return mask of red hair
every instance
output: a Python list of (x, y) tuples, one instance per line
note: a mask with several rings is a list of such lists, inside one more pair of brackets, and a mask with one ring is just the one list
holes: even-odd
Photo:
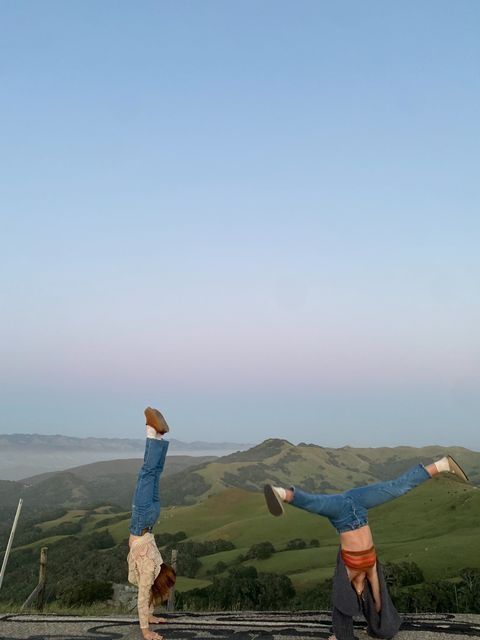
[(162, 563), (160, 571), (151, 588), (151, 597), (150, 602), (156, 604), (167, 602), (171, 588), (175, 585), (176, 579), (176, 572), (171, 566), (165, 563)]

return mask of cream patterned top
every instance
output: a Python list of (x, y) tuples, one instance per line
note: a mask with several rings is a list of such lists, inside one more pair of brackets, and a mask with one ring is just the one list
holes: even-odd
[(156, 545), (154, 535), (150, 533), (146, 533), (142, 537), (137, 539), (132, 542), (127, 559), (128, 563), (128, 581), (138, 587), (138, 612), (140, 627), (143, 629), (148, 628), (149, 624), (148, 620), (151, 613), (153, 613), (153, 605), (150, 604), (151, 587), (160, 571), (163, 560), (161, 555)]

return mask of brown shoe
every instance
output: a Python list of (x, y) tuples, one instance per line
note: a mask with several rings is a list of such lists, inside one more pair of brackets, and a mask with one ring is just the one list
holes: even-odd
[(284, 509), (283, 502), (279, 495), (273, 486), (267, 483), (264, 487), (264, 494), (268, 510), (269, 510), (271, 514), (278, 517), (284, 515)]
[(169, 431), (169, 427), (165, 419), (161, 413), (156, 409), (149, 407), (147, 407), (144, 412), (146, 419), (146, 425), (153, 427), (159, 434), (163, 435)]
[(448, 463), (449, 463), (450, 471), (461, 481), (465, 483), (469, 483), (469, 480), (466, 474), (457, 462), (449, 455), (447, 455)]

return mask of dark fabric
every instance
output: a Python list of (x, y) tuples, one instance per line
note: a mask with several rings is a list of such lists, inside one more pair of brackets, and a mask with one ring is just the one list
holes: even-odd
[(355, 636), (353, 632), (353, 616), (364, 616), (367, 622), (367, 633), (374, 637), (385, 639), (393, 638), (400, 628), (402, 620), (395, 608), (388, 592), (381, 564), (377, 558), (377, 571), (379, 580), (382, 608), (380, 612), (376, 612), (374, 601), (370, 586), (367, 579), (363, 594), (359, 597), (349, 581), (348, 574), (339, 549), (336, 568), (333, 580), (332, 601), (332, 628), (337, 640), (354, 640)]

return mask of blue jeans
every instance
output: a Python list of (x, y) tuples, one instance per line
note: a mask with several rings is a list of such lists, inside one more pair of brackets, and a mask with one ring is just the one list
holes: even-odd
[(164, 467), (169, 442), (162, 439), (147, 438), (145, 446), (144, 461), (139, 473), (133, 500), (130, 533), (134, 535), (141, 535), (144, 529), (151, 530), (158, 519), (160, 512), (160, 504), (158, 488), (159, 479)]
[(367, 513), (370, 509), (390, 501), (401, 496), (430, 478), (429, 474), (423, 465), (419, 464), (411, 468), (401, 475), (392, 480), (352, 489), (340, 494), (310, 494), (296, 488), (292, 488), (294, 495), (292, 503), (295, 506), (328, 518), (332, 525), (337, 529), (338, 533), (354, 530), (366, 525), (368, 521)]

